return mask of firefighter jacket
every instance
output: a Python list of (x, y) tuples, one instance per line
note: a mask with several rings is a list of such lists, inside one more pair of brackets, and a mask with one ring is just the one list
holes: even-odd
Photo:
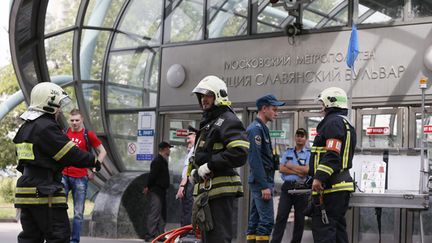
[(226, 196), (232, 196), (239, 197), (243, 195), (243, 189), (240, 178), (235, 168), (243, 166), (246, 162), (247, 158), (247, 151), (249, 147), (249, 143), (247, 139), (245, 129), (242, 123), (233, 112), (230, 107), (224, 106), (213, 106), (209, 111), (205, 111), (203, 115), (203, 119), (200, 124), (200, 129), (197, 135), (193, 160), (193, 164), (196, 169), (200, 166), (206, 163), (211, 171), (212, 176), (211, 180), (194, 184), (194, 196), (196, 196), (204, 191), (208, 191), (209, 199)]
[(250, 142), (250, 146), (248, 156), (248, 161), (250, 168), (250, 174), (248, 179), (248, 183), (260, 190), (266, 189), (268, 188), (272, 189), (274, 186), (274, 174), (276, 169), (273, 157), (273, 153), (272, 148), (268, 127), (257, 117), (247, 128), (247, 135)]
[(312, 153), (309, 165), (309, 174), (323, 183), (324, 189), (324, 193), (330, 193), (340, 191), (354, 191), (354, 184), (348, 169), (352, 168), (352, 163), (356, 142), (356, 135), (354, 127), (349, 123), (346, 117), (347, 113), (347, 109), (330, 108), (323, 120), (317, 126), (317, 135), (314, 140), (311, 150)]
[(16, 145), (16, 151), (18, 162), (18, 169), (23, 175), (18, 179), (17, 184), (15, 198), (15, 208), (38, 206), (67, 207), (65, 192), (61, 183), (61, 171), (65, 166), (86, 167), (95, 167), (95, 157), (93, 154), (80, 150), (63, 132), (61, 128), (56, 121), (54, 115), (49, 114), (45, 114), (34, 120), (25, 122), (19, 129), (13, 141)]

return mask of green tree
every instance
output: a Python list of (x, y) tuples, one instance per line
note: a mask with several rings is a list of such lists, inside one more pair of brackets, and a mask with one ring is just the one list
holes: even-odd
[[(0, 147), (2, 148), (0, 151), (0, 168), (4, 168), (9, 165), (16, 165), (15, 147), (12, 141), (14, 135), (18, 128), (22, 123), (21, 119), (19, 117), (20, 114), (23, 113), (26, 107), (23, 101), (22, 103), (6, 115), (0, 122)], [(20, 90), (12, 64), (10, 64), (1, 68), (0, 69), (0, 80), (2, 84), (0, 87), (0, 95), (2, 102), (8, 98), (11, 95)]]

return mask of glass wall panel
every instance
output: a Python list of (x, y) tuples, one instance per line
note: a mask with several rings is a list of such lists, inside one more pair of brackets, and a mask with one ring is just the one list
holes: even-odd
[(162, 13), (163, 7), (163, 1), (159, 0), (158, 1), (150, 0), (132, 0), (129, 4), (125, 14), (119, 26), (119, 30), (129, 33), (135, 34), (139, 36), (143, 39), (147, 41), (148, 45), (160, 44), (161, 34)]
[(127, 170), (140, 170), (149, 171), (150, 165), (148, 161), (145, 162), (136, 160), (136, 155), (128, 153), (128, 146), (131, 143), (137, 143), (138, 113), (130, 113), (128, 114), (109, 114), (108, 117), (110, 124), (110, 131), (112, 136), (114, 140), (114, 144), (117, 150), (118, 154), (121, 158), (124, 165)]
[(363, 115), (362, 118), (362, 135), (361, 133), (362, 147), (365, 148), (385, 148), (402, 147), (398, 138), (398, 125), (397, 127), (398, 118), (397, 114), (373, 114), (369, 115)]
[(48, 4), (45, 20), (45, 34), (64, 29), (65, 28), (70, 27), (75, 25), (77, 14), (78, 9), (81, 1), (79, 0), (56, 0), (54, 1), (49, 1)]
[(347, 25), (348, 19), (348, 0), (317, 0), (306, 6), (303, 17), (303, 29), (314, 29), (332, 26), (343, 26)]
[[(417, 113), (415, 114), (416, 118), (415, 129), (416, 133), (415, 138), (415, 146), (416, 148), (420, 148), (421, 130), (422, 124), (421, 117), (421, 113)], [(431, 126), (432, 128), (432, 115), (430, 114), (425, 114), (425, 126), (428, 126), (424, 129), (428, 131), (425, 132), (425, 136), (428, 142), (432, 142), (432, 133), (429, 131), (432, 131)]]
[(171, 42), (189, 41), (198, 40), (202, 39), (203, 35), (202, 33), (203, 29), (203, 1), (189, 0), (166, 0), (166, 13), (170, 13), (166, 16), (165, 25), (165, 37), (164, 41), (168, 43)]
[(45, 45), (46, 59), (49, 72), (50, 76), (63, 75), (67, 75), (72, 76), (72, 50), (73, 32), (67, 32), (67, 33), (60, 35), (55, 36), (47, 39), (45, 39)]
[(410, 16), (415, 18), (424, 17), (428, 17), (432, 16), (432, 1), (418, 0), (411, 0), (411, 11)]
[(309, 136), (308, 135), (309, 146), (312, 146), (314, 140), (317, 133), (316, 128), (321, 120), (325, 117), (322, 116), (306, 116), (305, 119), (304, 123), (305, 125), (304, 130), (305, 128), (308, 132)]
[(102, 123), (101, 111), (101, 107), (100, 100), (101, 102), (100, 89), (100, 84), (92, 83), (83, 83), (82, 86), (84, 100), (86, 108), (89, 113), (90, 123), (92, 124), (93, 130), (99, 133), (103, 133), (104, 131)]
[[(359, 208), (360, 212), (360, 215), (359, 219), (360, 223), (359, 230), (359, 243), (364, 243), (379, 242), (378, 226), (376, 216), (376, 208)], [(396, 222), (395, 211), (401, 209), (386, 208), (382, 208), (381, 221), (381, 242), (400, 242), (394, 237), (394, 233), (396, 229), (395, 225), (399, 226), (400, 221), (398, 219)]]
[(257, 17), (258, 15), (257, 24), (257, 33), (261, 33), (276, 32), (282, 31), (284, 26), (295, 21), (294, 17), (288, 15), (288, 11), (285, 10), (283, 6), (277, 5), (279, 6), (272, 6), (268, 0), (258, 0), (258, 10)]
[(149, 93), (144, 90), (137, 87), (130, 86), (116, 85), (108, 85), (107, 95), (108, 109), (138, 108), (145, 107), (155, 107), (156, 103), (157, 93)]
[(383, 23), (396, 20), (402, 20), (403, 14), (404, 0), (385, 0), (381, 1), (367, 0), (359, 0), (359, 23), (367, 24), (370, 23)]
[(102, 70), (104, 57), (110, 32), (106, 31), (92, 30), (84, 30), (81, 41), (80, 58), (80, 64), (81, 80), (102, 80)]
[(148, 40), (141, 37), (137, 35), (128, 34), (120, 33), (116, 33), (114, 39), (114, 43), (113, 45), (114, 49), (129, 48), (148, 47)]
[(108, 1), (100, 0), (90, 0), (87, 9), (84, 21), (84, 25), (86, 26), (103, 27), (108, 28), (112, 28), (114, 23), (118, 16), (121, 8), (125, 1), (126, 0), (112, 0)]
[(207, 12), (208, 16), (208, 38), (213, 38), (246, 35), (247, 33), (247, 22), (248, 4), (248, 0), (232, 0), (228, 1), (224, 0), (209, 0)]
[(175, 146), (171, 150), (169, 161), (169, 166), (170, 170), (175, 174), (180, 175), (183, 169), (184, 165), (184, 160), (187, 154), (187, 137), (183, 136), (178, 136), (176, 131), (180, 129), (187, 129), (189, 125), (196, 127), (198, 126), (197, 121), (191, 119), (191, 120), (180, 119), (172, 118), (169, 122), (169, 140), (165, 137), (164, 140), (168, 140), (169, 143)]
[[(110, 58), (108, 78), (108, 82), (121, 85), (110, 86), (109, 93), (116, 94), (115, 97), (109, 96), (108, 99), (108, 103), (113, 104), (111, 98), (119, 98), (118, 95), (121, 95), (120, 91), (125, 91), (129, 95), (133, 95), (120, 102), (125, 104), (133, 100), (131, 104), (135, 104), (135, 107), (156, 107), (156, 102), (159, 66), (160, 53), (152, 49), (146, 49), (134, 52), (120, 52), (112, 53)], [(138, 96), (142, 96), (137, 101)]]

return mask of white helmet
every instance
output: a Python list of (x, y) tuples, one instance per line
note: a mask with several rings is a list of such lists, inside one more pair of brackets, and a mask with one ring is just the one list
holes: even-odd
[(43, 82), (34, 86), (31, 92), (30, 99), (30, 105), (25, 113), (21, 117), (26, 120), (33, 120), (39, 117), (44, 113), (55, 114), (61, 108), (68, 104), (71, 100), (67, 93), (59, 86), (57, 84), (49, 82)]
[(201, 94), (202, 95), (208, 94), (208, 92), (212, 92), (215, 96), (215, 105), (218, 106), (228, 106), (232, 105), (228, 98), (227, 87), (225, 82), (219, 78), (215, 76), (207, 76), (199, 82), (197, 86), (193, 89), (193, 93), (197, 94), (200, 103), (201, 103), (200, 98)]
[(319, 94), (318, 99), (319, 100), (323, 102), (325, 108), (341, 108), (345, 109), (348, 107), (347, 103), (348, 101), (346, 92), (342, 89), (337, 87), (331, 87), (324, 90)]

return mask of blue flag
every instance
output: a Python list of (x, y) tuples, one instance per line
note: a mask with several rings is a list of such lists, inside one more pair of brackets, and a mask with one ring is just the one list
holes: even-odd
[(354, 67), (354, 63), (359, 53), (358, 40), (357, 29), (354, 23), (352, 25), (352, 30), (348, 47), (347, 55), (346, 60), (347, 66), (352, 69)]

